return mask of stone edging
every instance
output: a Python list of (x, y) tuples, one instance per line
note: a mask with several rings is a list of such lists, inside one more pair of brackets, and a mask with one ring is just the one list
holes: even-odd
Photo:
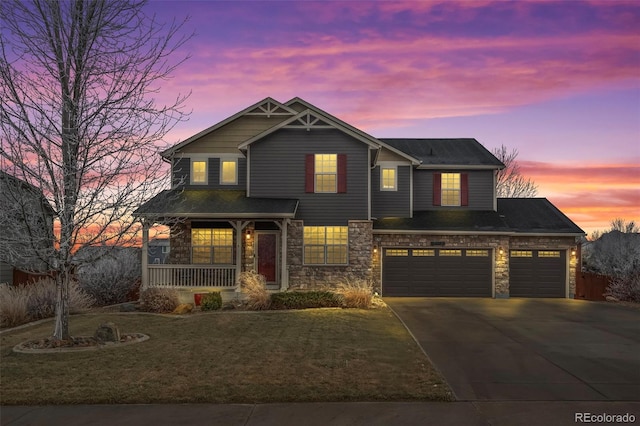
[(18, 353), (33, 354), (49, 354), (53, 353), (76, 352), (94, 351), (112, 348), (117, 348), (143, 342), (150, 339), (148, 335), (140, 333), (124, 333), (123, 336), (130, 335), (135, 337), (132, 340), (123, 342), (107, 342), (102, 344), (98, 344), (94, 346), (78, 347), (76, 348), (68, 347), (38, 349), (33, 349), (24, 347), (25, 342), (19, 344), (13, 347), (13, 351)]

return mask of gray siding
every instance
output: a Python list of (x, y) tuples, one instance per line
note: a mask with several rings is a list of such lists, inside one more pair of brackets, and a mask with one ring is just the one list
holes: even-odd
[(372, 204), (372, 216), (379, 219), (386, 217), (411, 217), (410, 206), (410, 180), (411, 166), (397, 166), (397, 191), (380, 191), (380, 166), (376, 166), (371, 172)]
[(208, 158), (208, 185), (190, 185), (190, 172), (191, 162), (190, 158), (185, 157), (174, 159), (173, 178), (172, 185), (175, 186), (183, 179), (185, 187), (194, 189), (198, 188), (203, 189), (227, 189), (231, 190), (246, 189), (246, 158), (238, 158), (238, 185), (220, 185), (220, 158)]
[(2, 261), (0, 261), (0, 285), (4, 283), (11, 284), (13, 284), (13, 267), (6, 263)]
[[(419, 211), (445, 208), (449, 209), (453, 208), (475, 210), (494, 210), (493, 189), (493, 170), (470, 171), (458, 170), (414, 170), (414, 210)], [(468, 174), (469, 188), (469, 206), (463, 207), (442, 207), (433, 205), (433, 173), (438, 172), (459, 172)]]
[[(313, 129), (309, 131), (301, 129), (281, 129), (250, 146), (250, 197), (292, 198), (301, 200), (295, 218), (304, 220), (306, 225), (347, 225), (347, 220), (368, 220), (368, 182), (369, 170), (367, 145), (354, 139), (338, 130), (326, 129)], [(347, 154), (347, 193), (335, 194), (318, 194), (305, 192), (305, 154), (330, 153)]]

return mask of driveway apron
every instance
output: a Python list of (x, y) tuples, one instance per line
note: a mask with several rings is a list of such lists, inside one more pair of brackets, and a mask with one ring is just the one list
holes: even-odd
[(561, 299), (505, 299), (437, 298), (384, 298), (387, 303), (410, 331), (438, 370), (442, 373), (459, 400), (509, 401), (513, 400), (548, 401), (640, 401), (640, 310), (606, 303)]

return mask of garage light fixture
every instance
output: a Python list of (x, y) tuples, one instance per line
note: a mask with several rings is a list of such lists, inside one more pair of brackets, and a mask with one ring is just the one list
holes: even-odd
[(373, 252), (375, 255), (378, 251), (378, 248), (379, 247), (375, 246), (373, 248)]
[(499, 253), (501, 256), (504, 255), (504, 251), (502, 247), (499, 247)]

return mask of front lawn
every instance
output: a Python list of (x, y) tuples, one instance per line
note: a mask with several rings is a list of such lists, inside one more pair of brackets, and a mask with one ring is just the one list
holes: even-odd
[(450, 390), (391, 311), (385, 308), (366, 310), (323, 309), (279, 312), (244, 313), (204, 313), (173, 317), (139, 314), (107, 314), (72, 316), (71, 335), (92, 335), (99, 324), (106, 321), (114, 321), (122, 332), (138, 332), (147, 334), (152, 338), (145, 342), (123, 347), (87, 352), (47, 354), (21, 354), (12, 352), (12, 347), (23, 341), (47, 336), (53, 330), (51, 322), (2, 335), (0, 351), (1, 404), (41, 405), (46, 404), (155, 403), (255, 403), (301, 401), (355, 401), (452, 400)]

